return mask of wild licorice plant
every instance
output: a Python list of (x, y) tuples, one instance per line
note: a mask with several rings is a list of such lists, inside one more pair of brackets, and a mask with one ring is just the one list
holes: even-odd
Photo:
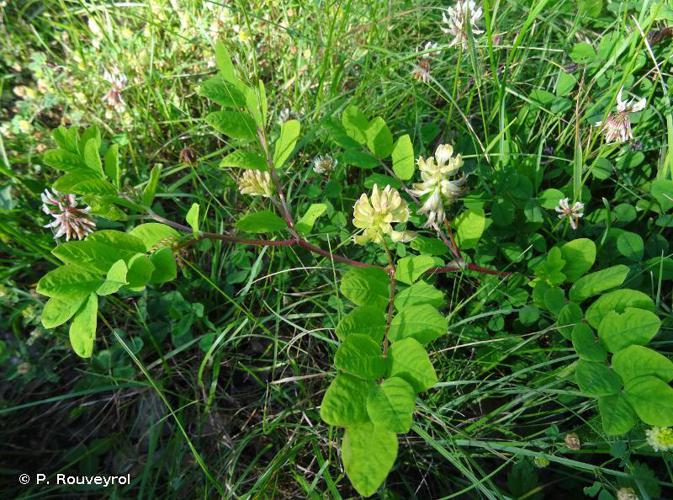
[[(347, 269), (340, 282), (341, 293), (356, 306), (335, 328), (340, 344), (333, 359), (337, 374), (327, 390), (320, 407), (321, 418), (328, 424), (345, 428), (340, 454), (347, 474), (356, 490), (367, 497), (379, 488), (396, 460), (399, 434), (410, 431), (417, 395), (433, 386), (438, 379), (425, 346), (448, 331), (447, 319), (439, 310), (444, 304), (443, 293), (427, 281), (437, 273), (464, 271), (508, 276), (505, 272), (471, 264), (460, 249), (479, 237), (486, 226), (483, 210), (467, 209), (450, 223), (445, 210), (464, 190), (465, 178), (460, 175), (462, 160), (449, 145), (438, 146), (433, 157), (416, 159), (408, 134), (395, 139), (382, 117), (370, 119), (352, 105), (344, 110), (340, 124), (332, 123), (329, 132), (353, 164), (383, 169), (382, 181), (358, 199), (353, 210), (356, 245), (373, 245), (386, 256), (387, 266), (355, 260), (324, 249), (309, 240), (312, 227), (328, 207), (314, 203), (297, 220), (283, 188), (282, 169), (297, 147), (301, 127), (298, 120), (283, 121), (274, 141), (268, 118), (264, 85), (244, 82), (237, 74), (225, 46), (216, 45), (217, 75), (203, 83), (200, 93), (222, 107), (208, 115), (205, 121), (240, 147), (223, 158), (220, 166), (242, 169), (238, 187), (243, 194), (266, 198), (273, 209), (244, 214), (236, 223), (237, 233), (212, 233), (199, 230), (200, 206), (193, 203), (184, 225), (155, 214), (151, 209), (161, 172), (155, 167), (143, 193), (123, 193), (117, 145), (105, 146), (97, 127), (89, 128), (80, 136), (76, 129), (57, 129), (53, 136), (59, 148), (45, 153), (45, 163), (65, 172), (43, 196), (45, 213), (51, 214), (56, 235), (79, 239), (59, 244), (52, 253), (64, 263), (39, 281), (37, 291), (49, 298), (42, 315), (43, 326), (51, 329), (70, 321), (70, 344), (80, 357), (93, 355), (99, 298), (122, 290), (135, 292), (176, 279), (181, 248), (203, 238), (244, 245), (301, 247)], [(606, 434), (619, 435), (628, 432), (638, 421), (657, 426), (673, 425), (673, 362), (646, 346), (661, 325), (651, 298), (639, 291), (626, 289), (603, 293), (624, 283), (630, 269), (621, 264), (589, 273), (596, 259), (596, 245), (584, 237), (552, 248), (534, 268), (535, 276), (530, 281), (534, 303), (553, 314), (560, 332), (570, 340), (580, 359), (575, 368), (576, 381), (583, 395), (596, 398)], [(112, 220), (123, 219), (127, 210), (154, 220), (126, 231), (96, 230), (93, 215)], [(438, 238), (421, 237), (405, 227), (410, 217), (409, 200), (419, 206), (418, 212)], [(575, 226), (584, 206), (573, 204), (551, 192), (560, 217)], [(410, 243), (419, 255), (394, 259), (393, 245)], [(313, 164), (317, 173), (332, 169), (332, 159), (323, 156)], [(453, 261), (444, 262), (435, 250), (436, 244), (449, 249)], [(242, 234), (283, 234), (282, 239), (253, 239)], [(407, 187), (418, 165), (421, 180)], [(580, 304), (599, 295), (585, 311)], [(75, 194), (88, 206), (79, 208)], [(563, 285), (570, 285), (567, 301)]]

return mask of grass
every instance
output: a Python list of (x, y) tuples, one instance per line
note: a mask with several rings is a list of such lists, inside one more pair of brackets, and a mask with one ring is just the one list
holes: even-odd
[[(43, 299), (34, 293), (35, 283), (56, 261), (49, 253), (54, 244), (39, 211), (39, 193), (55, 176), (40, 164), (40, 154), (57, 124), (96, 124), (124, 146), (126, 189), (142, 190), (155, 163), (164, 165), (155, 211), (180, 222), (193, 202), (201, 204), (206, 231), (227, 231), (241, 211), (264, 205), (236, 193), (235, 174), (216, 166), (230, 146), (211, 132), (202, 120), (210, 106), (196, 91), (200, 82), (214, 71), (212, 45), (216, 37), (226, 41), (238, 64), (265, 81), (274, 120), (284, 107), (303, 117), (300, 153), (285, 177), (293, 206), (304, 207), (323, 196), (333, 204), (320, 244), (371, 260), (374, 253), (349, 246), (351, 208), (369, 172), (341, 167), (330, 184), (320, 184), (310, 170), (312, 155), (336, 151), (323, 127), (352, 101), (370, 116), (383, 116), (396, 133), (407, 131), (425, 156), (440, 142), (453, 142), (473, 174), (466, 206), (517, 194), (511, 175), (524, 171), (540, 179), (535, 189), (559, 186), (567, 175), (574, 199), (587, 195), (597, 160), (611, 153), (587, 119), (612, 110), (620, 86), (652, 99), (666, 88), (671, 50), (647, 46), (645, 35), (659, 26), (654, 18), (664, 2), (643, 2), (640, 9), (605, 11), (599, 22), (588, 24), (573, 2), (483, 1), (485, 32), (463, 52), (450, 47), (439, 23), (444, 3), (416, 1), (239, 1), (220, 3), (194, 0), (117, 3), (77, 0), (11, 2), (0, 10), (3, 34), (0, 84), (3, 113), (0, 242), (0, 357), (3, 361), (0, 479), (7, 496), (22, 498), (73, 494), (57, 485), (21, 487), (15, 479), (21, 472), (132, 474), (132, 485), (116, 490), (117, 497), (344, 498), (354, 496), (338, 457), (339, 431), (321, 423), (317, 408), (334, 370), (330, 361), (337, 345), (333, 330), (344, 309), (337, 287), (341, 269), (300, 249), (239, 247), (203, 240), (181, 255), (181, 277), (174, 284), (138, 295), (108, 299), (101, 312), (95, 360), (81, 362), (69, 350), (66, 330), (46, 331), (38, 324)], [(592, 402), (578, 396), (569, 367), (576, 357), (551, 322), (540, 328), (521, 328), (509, 318), (532, 301), (520, 282), (467, 274), (438, 278), (449, 300), (450, 333), (432, 345), (432, 358), (441, 382), (418, 403), (413, 431), (401, 438), (400, 455), (386, 486), (390, 498), (578, 498), (597, 482), (612, 496), (620, 486), (632, 486), (641, 498), (670, 497), (673, 480), (670, 456), (664, 460), (638, 440), (605, 437)], [(573, 63), (569, 54), (576, 42), (600, 40), (607, 33), (618, 34), (602, 68), (589, 76), (581, 65), (571, 73), (579, 82), (561, 111), (534, 90), (556, 94), (559, 71)], [(660, 161), (643, 165), (645, 175), (670, 178), (671, 114), (667, 107), (653, 117), (640, 151)], [(495, 227), (491, 263), (525, 272), (534, 245), (516, 236), (516, 227)], [(634, 173), (608, 179), (590, 196), (634, 204), (645, 195)], [(129, 76), (124, 113), (110, 112), (100, 101), (107, 88), (101, 72), (114, 65)], [(411, 79), (417, 48), (430, 39), (440, 43), (441, 56), (434, 58), (428, 84)], [(670, 285), (644, 271), (663, 314), (671, 315)], [(582, 433), (582, 449), (570, 451), (562, 439), (570, 431)], [(526, 258), (506, 260), (496, 249), (499, 241), (513, 242), (512, 251)], [(628, 74), (643, 66), (644, 49), (657, 68), (635, 79)], [(190, 164), (180, 158), (185, 147), (195, 152), (197, 160)], [(554, 242), (560, 235), (542, 227), (540, 236)], [(130, 227), (140, 221), (108, 222), (109, 227)], [(18, 96), (16, 87), (31, 89), (35, 96)], [(666, 77), (656, 85), (646, 84), (658, 74)]]

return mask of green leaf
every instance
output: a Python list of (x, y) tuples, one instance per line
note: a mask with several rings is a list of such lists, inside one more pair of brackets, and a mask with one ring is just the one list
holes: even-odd
[(96, 140), (95, 138), (91, 138), (86, 142), (83, 153), (84, 162), (86, 166), (95, 172), (99, 177), (103, 177), (103, 168), (100, 156), (99, 150), (100, 144), (100, 140)]
[(149, 282), (153, 284), (161, 284), (172, 281), (177, 278), (177, 268), (176, 261), (171, 248), (165, 247), (150, 255), (150, 260), (154, 268)]
[(275, 168), (279, 168), (282, 167), (294, 150), (300, 133), (300, 122), (296, 120), (286, 120), (281, 126), (280, 136), (276, 142), (274, 151), (273, 160)]
[(663, 211), (669, 211), (673, 206), (673, 180), (665, 179), (655, 179), (651, 184), (650, 191), (652, 195), (660, 205)]
[(615, 353), (633, 344), (640, 345), (645, 345), (658, 333), (661, 323), (661, 321), (656, 314), (646, 310), (627, 307), (623, 313), (612, 311), (605, 315), (598, 328), (598, 336), (604, 343), (610, 352)]
[(208, 124), (221, 133), (236, 139), (251, 140), (256, 139), (257, 127), (254, 120), (249, 114), (237, 111), (225, 110), (209, 113), (205, 119)]
[[(557, 322), (560, 333), (566, 338), (571, 338), (573, 328), (583, 319), (583, 310), (575, 303), (570, 302), (565, 304), (558, 313)], [(545, 292), (545, 302), (547, 299), (547, 295), (555, 288), (551, 288)]]
[(253, 87), (246, 88), (244, 92), (246, 103), (246, 107), (252, 116), (257, 127), (262, 130), (264, 129), (266, 121), (266, 98), (264, 88), (262, 82), (259, 80), (257, 88)]
[(630, 431), (637, 422), (637, 417), (633, 409), (626, 399), (622, 394), (618, 394), (598, 398), (598, 405), (599, 411), (602, 421), (603, 429), (608, 436), (616, 436), (625, 434)]
[(81, 307), (88, 298), (88, 293), (77, 293), (58, 297), (51, 297), (47, 302), (43, 310), (41, 317), (41, 321), (44, 327), (49, 329), (54, 328), (63, 324), (71, 318)]
[(66, 300), (73, 295), (85, 294), (95, 291), (103, 281), (99, 273), (90, 271), (75, 265), (64, 265), (51, 271), (41, 278), (37, 285), (37, 292), (45, 296), (62, 298)]
[(117, 190), (112, 184), (105, 180), (97, 177), (95, 173), (91, 170), (84, 170), (80, 169), (64, 175), (55, 181), (52, 187), (58, 191), (81, 195), (106, 196), (117, 194)]
[(127, 284), (127, 275), (128, 269), (126, 263), (123, 259), (120, 259), (114, 263), (107, 272), (105, 281), (100, 285), (96, 291), (97, 294), (103, 296), (115, 293), (123, 286)]
[(665, 382), (669, 382), (673, 381), (673, 362), (669, 359), (661, 354), (649, 348), (637, 345), (632, 345), (617, 352), (613, 357), (611, 363), (613, 368), (620, 376), (625, 384), (639, 377), (650, 376), (654, 376), (659, 378)]
[(396, 294), (394, 301), (395, 308), (399, 311), (411, 306), (416, 305), (427, 304), (434, 307), (441, 307), (444, 303), (444, 296), (442, 292), (433, 286), (421, 280), (408, 287)]
[(347, 374), (339, 374), (331, 383), (326, 392), (321, 404), (320, 413), (322, 420), (328, 424), (343, 427), (365, 423), (369, 421), (366, 407), (366, 403), (369, 392), (374, 386), (374, 382), (363, 380)]
[(592, 329), (584, 323), (578, 323), (572, 331), (572, 340), (573, 346), (581, 360), (596, 362), (605, 362), (607, 359), (607, 352), (599, 340), (594, 334)]
[(577, 83), (577, 78), (571, 73), (567, 73), (563, 70), (560, 70), (557, 82), (556, 91), (556, 95), (562, 97), (569, 95), (572, 90), (573, 90)]
[(257, 153), (239, 150), (236, 150), (222, 159), (219, 165), (221, 167), (231, 167), (266, 171), (268, 170), (265, 158)]
[(616, 243), (619, 253), (630, 260), (637, 262), (643, 259), (644, 253), (644, 243), (642, 238), (639, 234), (625, 231), (620, 234), (619, 235)]
[(570, 54), (571, 59), (576, 63), (581, 64), (586, 64), (592, 61), (596, 56), (595, 50), (593, 48), (589, 43), (583, 42), (575, 44)]
[(193, 203), (186, 215), (186, 221), (191, 228), (192, 228), (193, 236), (195, 238), (199, 237), (199, 219), (200, 205), (197, 203)]
[(562, 272), (566, 275), (566, 279), (570, 282), (575, 282), (590, 269), (595, 261), (596, 255), (596, 247), (593, 241), (585, 238), (579, 238), (566, 243), (561, 248), (562, 256), (565, 262)]
[(238, 108), (246, 106), (246, 100), (243, 94), (236, 85), (223, 79), (220, 75), (210, 78), (202, 83), (199, 89), (199, 95), (209, 98), (221, 106), (229, 108)]
[(602, 292), (621, 285), (627, 277), (629, 269), (626, 265), (616, 265), (584, 276), (577, 281), (571, 288), (569, 294), (569, 298), (574, 301), (579, 303), (590, 297), (598, 294)]
[(625, 391), (625, 396), (641, 420), (648, 425), (665, 427), (673, 425), (673, 388), (659, 378), (651, 376), (646, 376), (631, 380), (627, 385)]
[(398, 444), (396, 433), (385, 430), (371, 423), (367, 423), (347, 428), (344, 437), (342, 447), (342, 458), (346, 472), (352, 484), (358, 493), (366, 497), (375, 493), (386, 478), (394, 463), (397, 456)]
[(93, 242), (115, 248), (124, 253), (125, 256), (127, 252), (140, 253), (145, 252), (145, 247), (142, 241), (129, 233), (113, 230), (100, 230), (88, 236), (86, 240), (88, 242)]
[(392, 320), (389, 331), (389, 337), (391, 341), (395, 342), (405, 338), (413, 338), (424, 344), (426, 344), (445, 334), (448, 328), (448, 321), (437, 309), (424, 303), (423, 305), (411, 306), (399, 312)]
[(160, 176), (162, 168), (161, 165), (155, 165), (152, 169), (150, 173), (150, 177), (146, 186), (143, 192), (142, 198), (143, 204), (147, 206), (151, 206), (157, 189)]
[(412, 248), (422, 254), (433, 255), (444, 255), (450, 251), (443, 241), (438, 238), (431, 238), (418, 235), (411, 243)]
[(382, 355), (380, 345), (373, 340), (369, 336), (358, 334), (354, 334), (346, 337), (335, 354), (334, 363), (337, 368), (349, 374), (357, 376), (366, 380), (375, 380), (383, 376), (385, 371), (386, 365), (385, 360)]
[(628, 289), (620, 289), (605, 294), (598, 298), (586, 311), (586, 320), (592, 327), (597, 328), (604, 317), (611, 311), (615, 311), (621, 313), (628, 307), (643, 309), (650, 311), (654, 311), (655, 307), (654, 301), (646, 294), (639, 291)]
[(298, 232), (302, 234), (306, 234), (310, 233), (317, 219), (325, 213), (327, 209), (327, 205), (323, 203), (317, 203), (315, 204), (311, 204), (307, 210), (301, 218), (297, 221), (296, 228)]
[(578, 0), (579, 13), (581, 17), (587, 15), (593, 18), (598, 18), (600, 15), (603, 8), (603, 0)]
[(228, 81), (234, 83), (238, 81), (238, 78), (236, 77), (234, 68), (231, 57), (227, 48), (221, 41), (218, 41), (215, 46), (215, 56), (218, 69), (223, 78)]
[(418, 341), (412, 338), (408, 338), (396, 342), (390, 346), (388, 353), (389, 373), (390, 377), (400, 377), (410, 383), (416, 392), (422, 392), (434, 386), (437, 382), (437, 376), (433, 366), (425, 349)]
[(281, 231), (285, 230), (287, 227), (286, 222), (274, 213), (267, 210), (263, 210), (261, 211), (248, 214), (236, 222), (236, 227), (241, 231), (255, 233), (261, 233)]
[(365, 144), (367, 141), (367, 137), (366, 132), (369, 126), (369, 122), (365, 115), (355, 106), (351, 105), (344, 110), (342, 117), (342, 124), (348, 136), (355, 140), (360, 144)]
[(129, 290), (137, 291), (141, 291), (150, 280), (154, 270), (154, 266), (148, 256), (144, 254), (138, 254), (128, 261), (128, 267), (127, 277)]
[(61, 126), (52, 131), (52, 136), (60, 148), (74, 154), (79, 155), (79, 140), (77, 127), (72, 127), (68, 128)]
[(411, 429), (413, 412), (415, 407), (415, 393), (411, 385), (403, 379), (398, 377), (387, 378), (382, 384), (378, 384), (370, 391), (367, 401), (367, 409), (370, 419), (376, 426), (389, 431), (399, 433), (406, 433)]
[(178, 231), (167, 225), (159, 223), (146, 223), (135, 227), (128, 234), (137, 238), (143, 242), (146, 251), (151, 252), (158, 248), (170, 246), (181, 237)]
[(380, 117), (375, 117), (370, 123), (366, 131), (367, 145), (369, 149), (377, 158), (382, 159), (387, 157), (392, 153), (393, 147), (393, 137), (384, 119)]
[(454, 221), (456, 229), (456, 238), (458, 247), (462, 249), (468, 249), (475, 248), (484, 231), (486, 223), (485, 215), (483, 209), (468, 209), (460, 214)]
[(402, 135), (396, 142), (392, 151), (393, 171), (398, 178), (404, 180), (408, 180), (413, 177), (415, 169), (415, 160), (413, 146), (409, 135)]
[(558, 205), (560, 200), (566, 197), (562, 191), (555, 189), (551, 188), (545, 190), (539, 195), (538, 199), (541, 206), (546, 209), (553, 209)]
[[(93, 141), (96, 151), (99, 151), (102, 141), (100, 130), (96, 125), (86, 128), (83, 132), (79, 142), (80, 154), (85, 156), (86, 147), (89, 141)], [(89, 167), (97, 170), (99, 169), (93, 167)]]
[(411, 285), (426, 272), (426, 271), (435, 266), (435, 260), (429, 256), (422, 255), (418, 256), (410, 256), (399, 259), (396, 269), (396, 279), (404, 283)]
[(112, 144), (108, 149), (105, 155), (104, 162), (104, 168), (105, 174), (112, 182), (117, 189), (120, 187), (121, 181), (121, 172), (119, 164), (119, 148), (118, 144)]
[(342, 277), (340, 288), (341, 293), (349, 300), (357, 305), (368, 305), (381, 310), (385, 309), (389, 300), (389, 281), (387, 275), (383, 270), (374, 268), (352, 268)]
[(79, 155), (62, 149), (46, 151), (43, 156), (43, 161), (49, 166), (66, 172), (70, 172), (82, 169), (86, 169), (87, 167), (82, 159)]
[(76, 354), (84, 359), (92, 356), (97, 324), (97, 319), (98, 299), (96, 293), (91, 293), (82, 307), (74, 317), (69, 330), (69, 337), (71, 345)]
[(379, 166), (379, 161), (373, 156), (366, 152), (357, 150), (345, 150), (339, 157), (339, 161), (346, 166), (354, 166), (363, 169), (371, 169)]
[(576, 381), (581, 390), (585, 395), (597, 397), (611, 395), (619, 393), (622, 385), (622, 381), (617, 373), (602, 363), (579, 360), (576, 366)]
[[(559, 287), (554, 286), (547, 289), (544, 294), (544, 304), (547, 309), (555, 315), (558, 316), (562, 310), (566, 305), (564, 291)], [(566, 311), (570, 311), (570, 318), (575, 317), (582, 318), (582, 313), (580, 308), (579, 313), (570, 306)], [(564, 323), (559, 322), (559, 326)]]
[(137, 251), (109, 245), (101, 241), (96, 241), (94, 238), (81, 241), (73, 241), (60, 244), (52, 250), (52, 254), (54, 255), (66, 264), (74, 265), (102, 273), (106, 273), (111, 266), (119, 259), (128, 259), (135, 255)]
[(355, 308), (348, 314), (342, 318), (336, 328), (336, 334), (340, 340), (344, 340), (350, 335), (365, 335), (369, 337), (378, 344), (382, 341), (385, 333), (386, 319), (385, 315), (383, 311), (374, 307), (368, 306), (361, 306)]

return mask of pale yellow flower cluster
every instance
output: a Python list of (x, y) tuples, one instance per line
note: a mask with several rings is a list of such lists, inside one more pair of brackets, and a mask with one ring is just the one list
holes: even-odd
[(355, 242), (362, 245), (371, 241), (375, 243), (383, 243), (385, 235), (389, 236), (393, 242), (407, 242), (415, 238), (415, 233), (408, 231), (397, 231), (393, 229), (392, 224), (406, 222), (409, 217), (409, 209), (407, 204), (401, 197), (398, 191), (388, 185), (381, 191), (377, 185), (374, 186), (370, 197), (364, 192), (354, 206), (354, 212), (353, 225), (364, 231), (355, 237)]
[(274, 191), (272, 180), (270, 174), (264, 171), (248, 169), (244, 171), (238, 181), (238, 185), (239, 191), (243, 194), (247, 194), (253, 196), (271, 197), (273, 195)]

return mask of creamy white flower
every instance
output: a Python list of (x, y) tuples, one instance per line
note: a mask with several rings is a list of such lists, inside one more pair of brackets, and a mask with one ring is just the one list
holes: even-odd
[(617, 491), (617, 500), (638, 500), (638, 497), (633, 488), (625, 487), (623, 487), (618, 490)]
[(354, 206), (354, 214), (353, 223), (355, 227), (363, 230), (362, 234), (355, 237), (355, 242), (363, 245), (370, 241), (382, 244), (384, 235), (388, 235), (393, 242), (408, 242), (415, 238), (415, 233), (408, 231), (395, 231), (392, 227), (392, 223), (405, 222), (409, 219), (409, 210), (407, 204), (401, 197), (398, 191), (388, 185), (383, 190), (379, 190), (378, 185), (374, 185), (371, 196), (363, 193)]
[(238, 181), (239, 191), (243, 194), (247, 194), (253, 196), (271, 197), (274, 192), (272, 180), (270, 175), (268, 172), (258, 170), (248, 169), (243, 172)]
[(327, 175), (332, 172), (337, 165), (339, 161), (335, 159), (328, 155), (317, 155), (313, 160), (313, 169), (317, 174)]
[(419, 157), (417, 163), (421, 174), (422, 182), (414, 184), (412, 192), (415, 196), (426, 197), (423, 204), (419, 210), (419, 213), (427, 215), (428, 220), (424, 227), (430, 227), (434, 225), (443, 223), (445, 216), (445, 208), (452, 203), (463, 193), (466, 180), (464, 176), (451, 181), (452, 176), (458, 173), (463, 164), (461, 155), (453, 156), (453, 146), (444, 143), (436, 149), (434, 157), (427, 158)]
[(604, 122), (598, 121), (595, 126), (601, 126), (605, 138), (608, 143), (622, 143), (634, 138), (633, 137), (630, 118), (630, 114), (641, 111), (646, 107), (646, 98), (626, 100), (622, 99), (623, 88), (621, 88), (617, 97), (617, 111), (609, 114)]
[(579, 224), (579, 220), (584, 214), (584, 204), (579, 201), (570, 206), (568, 197), (560, 200), (558, 206), (554, 208), (558, 215), (558, 219), (568, 218), (570, 224), (573, 230), (577, 229)]
[(646, 430), (646, 435), (647, 443), (652, 447), (655, 452), (668, 451), (673, 450), (673, 428), (667, 427), (653, 427), (653, 428)]
[(102, 100), (111, 108), (120, 113), (125, 110), (126, 105), (121, 95), (122, 90), (126, 87), (128, 81), (126, 75), (120, 72), (118, 68), (114, 67), (110, 70), (105, 70), (103, 77), (111, 86), (109, 91), (104, 96)]
[(476, 5), (476, 2), (472, 0), (458, 0), (454, 7), (449, 7), (442, 15), (442, 22), (447, 26), (441, 28), (444, 33), (452, 35), (454, 37), (448, 46), (453, 46), (457, 45), (463, 49), (468, 48), (468, 24), (473, 35), (483, 34), (483, 30), (481, 30), (477, 27), (477, 23), (482, 16), (483, 12), (482, 8)]
[(51, 216), (55, 219), (50, 223), (44, 226), (46, 228), (55, 228), (54, 238), (56, 239), (65, 235), (67, 241), (74, 237), (81, 240), (94, 231), (96, 225), (89, 215), (90, 211), (90, 207), (78, 208), (78, 204), (74, 194), (62, 194), (53, 189), (51, 193), (47, 188), (41, 195), (41, 199), (43, 203), (42, 208), (43, 212)]

